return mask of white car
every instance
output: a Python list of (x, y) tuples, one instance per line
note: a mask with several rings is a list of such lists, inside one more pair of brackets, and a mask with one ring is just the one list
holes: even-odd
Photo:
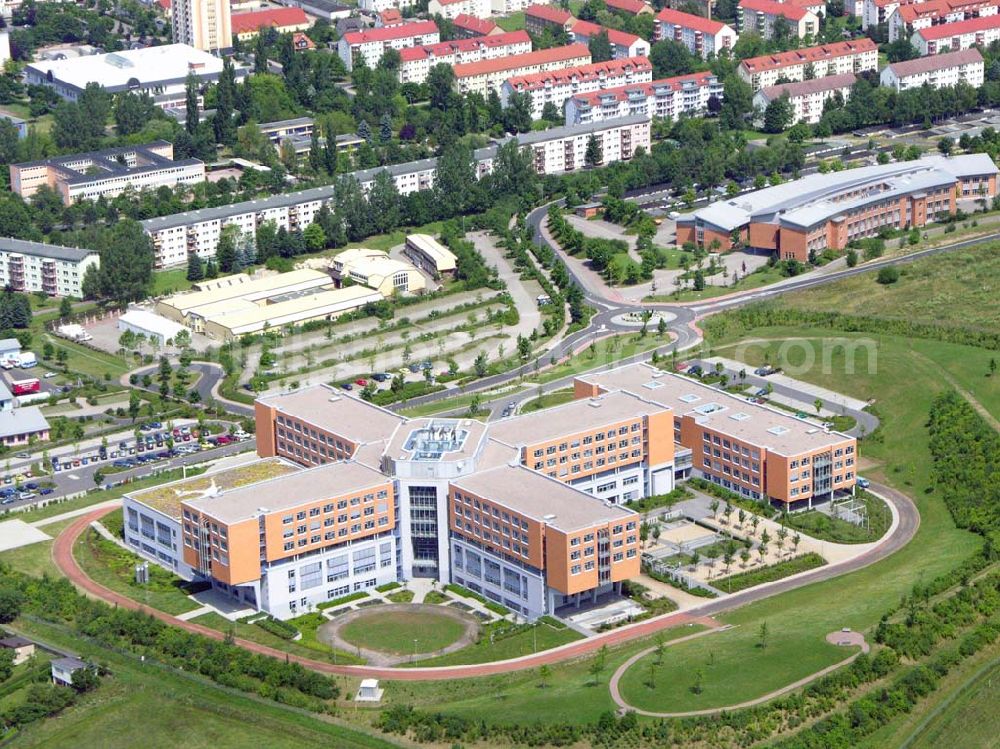
[(44, 373), (43, 378), (49, 379), (57, 376), (57, 373), (50, 371)]

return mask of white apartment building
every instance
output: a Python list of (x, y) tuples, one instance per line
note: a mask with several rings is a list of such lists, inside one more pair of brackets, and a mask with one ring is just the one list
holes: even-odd
[(928, 0), (928, 2), (900, 6), (888, 19), (888, 31), (890, 43), (902, 38), (909, 39), (916, 31), (938, 25), (958, 22), (972, 18), (996, 15), (1000, 6), (1000, 0)]
[(773, 0), (740, 0), (737, 10), (737, 30), (739, 34), (753, 32), (765, 39), (771, 39), (774, 35), (775, 22), (782, 17), (787, 21), (791, 37), (800, 38), (817, 35), (819, 28), (819, 20), (816, 14), (797, 4), (777, 2)]
[[(236, 224), (242, 233), (253, 235), (260, 224), (269, 221), (289, 230), (304, 230), (314, 219), (321, 206), (333, 198), (335, 187), (331, 185), (234, 204), (185, 212), (143, 221), (142, 226), (153, 242), (155, 268), (185, 264), (191, 251), (204, 258), (214, 257), (222, 227)], [(586, 145), (590, 135), (595, 135), (602, 150), (601, 163), (630, 160), (638, 147), (650, 148), (650, 121), (648, 116), (635, 116), (593, 124), (566, 126), (515, 136), (519, 144), (532, 149), (534, 168), (542, 176), (584, 168)], [(369, 190), (377, 174), (384, 170), (392, 176), (399, 192), (404, 195), (433, 188), (437, 162), (433, 157), (424, 160), (360, 171), (353, 174), (364, 190)], [(492, 145), (474, 152), (478, 177), (489, 174), (499, 146)]]
[(978, 49), (970, 48), (890, 64), (880, 72), (880, 85), (891, 87), (898, 91), (919, 88), (926, 84), (934, 88), (954, 86), (963, 82), (977, 89), (984, 83), (984, 61)]
[(205, 180), (205, 164), (197, 159), (173, 160), (173, 144), (166, 141), (157, 141), (140, 146), (122, 147), (14, 164), (9, 166), (11, 190), (24, 198), (29, 198), (45, 185), (59, 194), (66, 205), (82, 200), (95, 200), (100, 197), (113, 197), (127, 190), (139, 191), (163, 186), (173, 187), (179, 184), (194, 184)]
[(722, 81), (712, 72), (704, 72), (614, 88), (608, 88), (573, 96), (565, 103), (566, 125), (584, 124), (631, 116), (651, 117), (673, 121), (683, 114), (700, 115), (707, 111), (709, 101), (713, 96), (721, 102), (723, 95)]
[(884, 24), (889, 24), (891, 18), (901, 6), (920, 4), (920, 0), (863, 0), (863, 10), (861, 15), (862, 29), (866, 30), (871, 27), (877, 27)]
[(1000, 15), (995, 14), (962, 21), (934, 26), (916, 31), (911, 38), (911, 42), (922, 56), (939, 54), (939, 52), (963, 50), (974, 46), (985, 47), (1000, 39)]
[(779, 78), (795, 81), (806, 80), (808, 71), (815, 78), (874, 70), (878, 68), (878, 50), (876, 44), (868, 38), (817, 46), (745, 59), (738, 65), (737, 72), (755, 91), (777, 84)]
[(227, 50), (231, 48), (233, 35), (231, 20), (231, 8), (229, 0), (173, 0), (171, 7), (171, 20), (174, 42), (188, 45), (197, 49), (207, 51)]
[(541, 119), (545, 105), (552, 103), (562, 112), (566, 100), (573, 96), (603, 89), (652, 81), (652, 65), (646, 57), (637, 57), (611, 61), (511, 78), (502, 84), (500, 95), (501, 103), (506, 109), (515, 93), (530, 94), (533, 119)]
[(371, 68), (377, 66), (383, 55), (389, 49), (401, 50), (410, 47), (435, 44), (441, 40), (438, 29), (434, 21), (420, 21), (397, 26), (376, 28), (363, 31), (345, 33), (338, 43), (338, 53), (348, 70), (352, 70), (356, 58), (363, 59), (366, 65)]
[(624, 59), (639, 56), (647, 56), (650, 52), (650, 44), (639, 36), (621, 31), (604, 27), (587, 21), (576, 21), (572, 27), (570, 33), (571, 38), (575, 42), (589, 45), (591, 39), (603, 33), (607, 34), (612, 49), (613, 59)]
[(543, 4), (549, 0), (491, 0), (491, 10), (493, 15), (508, 15), (525, 10), (528, 7), (534, 4)]
[(380, 13), (388, 9), (393, 8), (401, 10), (414, 7), (416, 4), (416, 0), (359, 0), (358, 5), (358, 9), (371, 13)]
[(81, 283), (89, 266), (100, 267), (100, 257), (96, 251), (59, 246), (10, 238), (0, 238), (0, 286), (9, 287), (22, 292), (43, 292), (51, 296), (68, 296), (82, 298)]
[(850, 96), (851, 88), (858, 79), (852, 72), (845, 74), (778, 85), (761, 89), (755, 94), (753, 104), (758, 113), (758, 117), (762, 117), (764, 111), (771, 102), (784, 96), (788, 97), (793, 110), (791, 124), (802, 122), (812, 125), (820, 121), (826, 101), (839, 94), (845, 102)]
[(452, 20), (463, 14), (479, 18), (489, 18), (492, 13), (491, 0), (430, 0), (427, 12), (431, 15), (439, 15), (447, 19)]
[(486, 97), (492, 90), (500, 94), (503, 83), (511, 78), (591, 64), (591, 58), (588, 46), (580, 44), (571, 44), (509, 57), (455, 65), (454, 69), (456, 90), (461, 94), (478, 93)]
[(532, 45), (530, 37), (526, 31), (521, 30), (485, 37), (458, 39), (431, 45), (410, 47), (400, 51), (401, 64), (399, 70), (400, 83), (423, 83), (427, 78), (431, 69), (437, 64), (446, 64), (452, 66), (484, 60), (502, 59), (526, 54), (531, 52)]
[(655, 41), (672, 40), (684, 45), (691, 53), (703, 59), (717, 54), (724, 49), (733, 49), (739, 36), (731, 27), (723, 23), (700, 16), (671, 9), (665, 8), (657, 14), (655, 21)]

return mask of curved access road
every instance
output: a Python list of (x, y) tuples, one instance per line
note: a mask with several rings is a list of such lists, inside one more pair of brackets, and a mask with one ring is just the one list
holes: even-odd
[[(891, 555), (911, 540), (919, 527), (919, 513), (908, 497), (887, 487), (872, 485), (893, 506), (898, 516), (895, 530), (870, 550), (857, 557), (718, 599), (710, 600), (686, 611), (663, 615), (545, 651), (512, 659), (487, 663), (441, 667), (400, 668), (354, 665), (341, 665), (297, 656), (240, 638), (234, 640), (237, 645), (253, 652), (295, 662), (322, 673), (408, 681), (447, 680), (488, 676), (553, 664), (587, 655), (606, 645), (614, 645), (645, 637), (667, 628), (696, 623), (718, 626), (710, 618), (714, 615), (806, 585), (826, 580), (863, 568)], [(78, 564), (73, 554), (74, 543), (91, 523), (112, 511), (115, 507), (103, 507), (79, 517), (57, 537), (52, 548), (52, 556), (56, 565), (67, 578), (88, 595), (127, 609), (142, 610), (173, 626), (217, 640), (223, 640), (224, 633), (147, 607), (102, 585), (90, 578)]]
[[(851, 663), (861, 654), (870, 652), (870, 646), (860, 633), (842, 633), (834, 632), (827, 635), (826, 640), (832, 644), (844, 644), (861, 648), (844, 659), (792, 683), (756, 698), (727, 706), (690, 711), (676, 712), (665, 712), (651, 711), (633, 707), (622, 696), (620, 690), (620, 681), (627, 670), (644, 657), (656, 651), (655, 647), (644, 650), (631, 657), (616, 670), (609, 683), (609, 688), (612, 698), (622, 711), (629, 711), (649, 717), (668, 718), (679, 718), (711, 715), (754, 707), (796, 690)], [(668, 647), (689, 638), (682, 638), (664, 644)], [(841, 642), (841, 638), (846, 639), (846, 643)]]

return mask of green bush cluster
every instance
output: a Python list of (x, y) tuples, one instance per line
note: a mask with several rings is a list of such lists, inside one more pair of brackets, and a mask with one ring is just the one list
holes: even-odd
[(784, 578), (789, 576), (825, 565), (827, 561), (817, 553), (811, 552), (764, 567), (737, 573), (727, 577), (719, 578), (713, 581), (713, 586), (723, 591), (734, 593), (752, 587)]
[(268, 632), (286, 640), (294, 640), (299, 634), (298, 629), (286, 622), (269, 617), (264, 617), (256, 621), (255, 624)]

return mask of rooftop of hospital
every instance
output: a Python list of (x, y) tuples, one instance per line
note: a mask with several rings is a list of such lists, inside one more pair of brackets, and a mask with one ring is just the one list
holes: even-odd
[(276, 409), (278, 413), (311, 423), (358, 443), (368, 443), (388, 439), (405, 419), (398, 415), (327, 385), (317, 385), (286, 393), (260, 397), (259, 402)]
[(289, 475), (302, 470), (298, 465), (279, 458), (267, 458), (244, 465), (209, 472), (201, 475), (172, 482), (148, 489), (128, 493), (128, 496), (170, 517), (177, 519), (181, 518), (181, 502), (232, 490)]
[(513, 446), (535, 444), (625, 421), (638, 417), (663, 412), (664, 406), (658, 403), (652, 403), (633, 393), (619, 391), (607, 393), (597, 397), (574, 400), (564, 404), (497, 422), (489, 427), (491, 439)]
[(419, 418), (404, 422), (396, 429), (386, 449), (388, 457), (400, 461), (427, 462), (439, 462), (468, 460), (474, 458), (480, 451), (487, 429), (484, 423), (471, 419), (427, 418)]
[(610, 371), (580, 376), (580, 380), (610, 391), (621, 390), (643, 394), (644, 398), (674, 410), (677, 416), (690, 415), (701, 425), (746, 443), (766, 448), (769, 452), (790, 456), (821, 449), (852, 439), (846, 435), (826, 429), (819, 423), (807, 418), (803, 419), (771, 407), (750, 402), (744, 397), (739, 397), (684, 376), (664, 371), (643, 363), (623, 366)]
[(237, 274), (214, 280), (205, 286), (204, 290), (180, 293), (166, 298), (161, 302), (181, 311), (186, 311), (223, 301), (244, 297), (263, 296), (280, 293), (285, 289), (300, 284), (330, 285), (333, 281), (328, 274), (322, 271), (309, 269), (300, 269), (282, 273), (278, 273), (251, 279), (244, 274)]
[(224, 523), (231, 524), (257, 517), (287, 510), (330, 498), (344, 496), (386, 484), (391, 480), (375, 469), (352, 461), (341, 461), (301, 470), (293, 474), (269, 478), (262, 481), (221, 490), (215, 494), (184, 500), (186, 506)]
[(495, 501), (513, 511), (564, 532), (568, 533), (605, 524), (612, 521), (638, 517), (635, 513), (621, 507), (607, 504), (593, 496), (547, 476), (520, 466), (505, 465), (459, 478), (451, 481), (457, 489), (467, 491), (487, 500)]

